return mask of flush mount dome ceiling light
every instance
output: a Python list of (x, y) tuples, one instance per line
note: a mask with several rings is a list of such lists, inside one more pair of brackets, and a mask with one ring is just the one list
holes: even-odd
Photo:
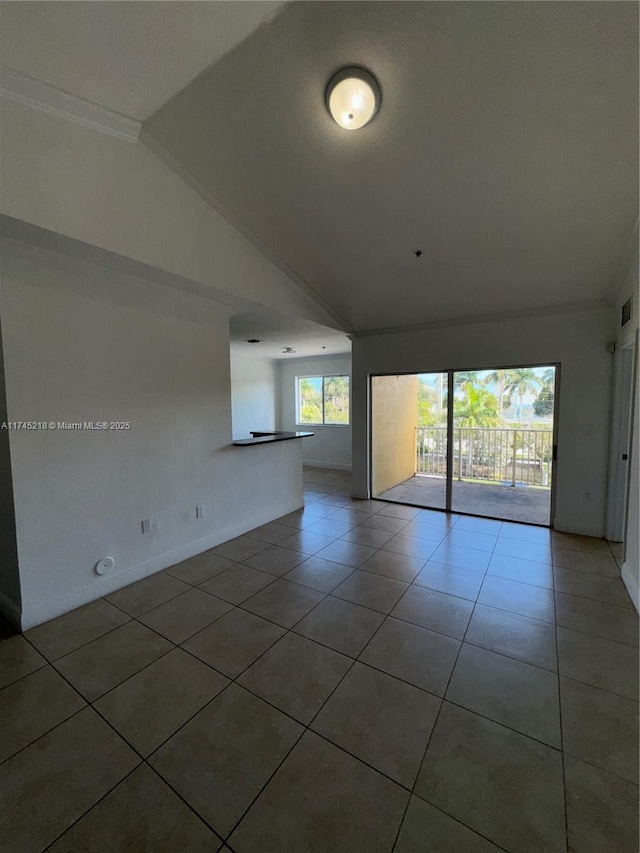
[(380, 103), (380, 88), (374, 76), (364, 69), (356, 67), (346, 67), (337, 72), (329, 81), (326, 92), (326, 105), (331, 115), (338, 125), (347, 130), (357, 130), (369, 123), (378, 111)]

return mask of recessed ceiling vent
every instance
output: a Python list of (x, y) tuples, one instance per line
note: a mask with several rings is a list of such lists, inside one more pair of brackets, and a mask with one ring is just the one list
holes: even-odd
[(252, 339), (247, 339), (247, 341), (245, 342), (252, 344), (256, 344), (261, 342), (260, 339), (256, 339), (254, 338)]
[(624, 303), (621, 309), (621, 327), (623, 327), (630, 321), (632, 314), (632, 302), (633, 298), (631, 295), (628, 300)]

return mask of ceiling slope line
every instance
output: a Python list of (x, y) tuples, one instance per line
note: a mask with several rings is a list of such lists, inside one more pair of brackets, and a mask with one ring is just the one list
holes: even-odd
[(104, 134), (134, 143), (138, 142), (142, 126), (142, 122), (111, 110), (105, 107), (62, 90), (12, 69), (3, 67), (0, 76), (0, 96), (19, 103), (35, 110), (58, 116)]
[(542, 307), (515, 312), (502, 313), (437, 321), (427, 323), (353, 331), (348, 334), (351, 339), (381, 335), (409, 333), (461, 326), (479, 325), (511, 320), (525, 319), (553, 315), (562, 315), (570, 313), (594, 311), (607, 309), (612, 310), (613, 302), (608, 299), (568, 304), (556, 306)]
[(217, 213), (252, 244), (259, 252), (285, 274), (300, 291), (337, 324), (338, 330), (347, 332), (351, 325), (313, 289), (314, 288), (269, 247), (212, 193), (169, 151), (143, 126), (139, 141), (164, 165), (177, 175), (192, 189)]

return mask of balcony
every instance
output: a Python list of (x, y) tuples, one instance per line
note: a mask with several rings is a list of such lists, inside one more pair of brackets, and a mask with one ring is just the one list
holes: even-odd
[[(452, 493), (452, 510), (461, 512), (539, 524), (549, 524), (552, 468), (553, 436), (550, 430), (519, 428), (464, 428), (453, 428)], [(404, 502), (426, 507), (445, 508), (447, 457), (447, 427), (417, 427), (415, 431), (416, 460), (414, 476), (378, 495), (380, 499)]]

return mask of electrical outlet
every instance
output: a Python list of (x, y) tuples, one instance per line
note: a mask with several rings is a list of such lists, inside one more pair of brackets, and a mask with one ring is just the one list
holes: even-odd
[(197, 507), (196, 505), (196, 518), (202, 518), (204, 514), (204, 509), (202, 505), (198, 505)]
[(141, 521), (141, 529), (143, 534), (149, 533), (151, 530), (151, 521), (148, 519)]

